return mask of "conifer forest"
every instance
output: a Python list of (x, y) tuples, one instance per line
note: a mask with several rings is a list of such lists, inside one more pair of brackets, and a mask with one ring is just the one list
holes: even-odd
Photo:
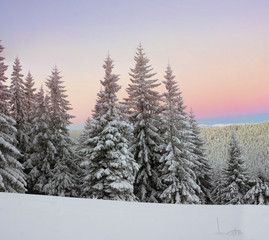
[[(126, 89), (127, 97), (120, 100), (117, 95), (121, 87), (118, 83), (120, 75), (114, 71), (114, 63), (110, 55), (106, 56), (103, 63), (104, 76), (100, 83), (100, 90), (97, 94), (95, 105), (76, 144), (70, 136), (69, 129), (73, 116), (69, 114), (71, 107), (65, 87), (63, 74), (55, 65), (40, 89), (36, 89), (34, 76), (29, 72), (25, 74), (19, 58), (14, 59), (13, 66), (7, 66), (3, 55), (4, 47), (0, 41), (0, 192), (6, 192), (97, 199), (172, 204), (255, 204), (269, 205), (269, 177), (266, 165), (258, 156), (253, 156), (255, 163), (248, 165), (245, 152), (253, 145), (239, 141), (237, 128), (229, 128), (227, 145), (220, 144), (225, 157), (221, 164), (213, 164), (209, 159), (209, 153), (213, 157), (215, 149), (208, 149), (210, 144), (205, 144), (206, 130), (202, 132), (193, 111), (188, 112), (182, 94), (179, 80), (173, 73), (173, 66), (169, 64), (164, 69), (162, 79), (156, 79), (156, 75), (144, 48), (139, 43), (134, 56), (134, 63), (129, 72), (129, 83)], [(164, 93), (155, 90), (162, 84), (165, 88)], [(12, 68), (12, 74), (8, 77), (6, 71)]]

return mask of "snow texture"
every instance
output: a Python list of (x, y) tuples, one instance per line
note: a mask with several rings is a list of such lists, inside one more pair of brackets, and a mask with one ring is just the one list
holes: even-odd
[[(65, 198), (60, 197), (29, 195), (4, 193), (0, 193), (0, 225), (1, 239), (10, 240), (14, 240), (18, 239), (23, 240), (73, 240), (75, 239), (86, 240), (92, 239), (97, 240), (150, 240), (148, 239), (161, 240), (165, 239), (174, 240), (255, 240), (268, 239), (268, 230), (269, 208), (265, 206), (231, 206), (185, 205), (155, 204), (85, 199)], [(217, 225), (217, 218), (219, 223), (219, 231)]]

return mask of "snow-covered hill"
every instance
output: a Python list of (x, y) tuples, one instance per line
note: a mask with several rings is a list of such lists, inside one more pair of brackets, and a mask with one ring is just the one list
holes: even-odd
[(228, 142), (232, 129), (236, 131), (237, 136), (243, 149), (243, 154), (246, 161), (247, 166), (250, 171), (255, 173), (259, 171), (266, 172), (265, 174), (268, 175), (269, 173), (269, 121), (260, 123), (252, 124), (232, 124), (221, 126), (205, 127), (201, 127), (201, 136), (205, 141), (205, 146), (207, 153), (208, 158), (214, 167), (221, 166), (227, 158), (227, 150)]
[[(265, 206), (217, 206), (195, 205), (176, 205), (156, 204), (83, 199), (4, 193), (0, 193), (0, 239), (3, 240), (61, 240), (145, 240), (161, 240), (165, 239), (172, 240), (227, 240), (255, 240), (268, 239), (269, 235), (268, 228), (269, 208)], [(217, 223), (217, 217), (219, 221), (220, 232), (218, 232)]]

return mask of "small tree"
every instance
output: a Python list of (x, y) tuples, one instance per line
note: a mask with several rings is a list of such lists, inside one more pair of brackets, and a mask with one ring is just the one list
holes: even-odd
[(214, 176), (215, 176), (212, 182), (212, 191), (210, 195), (211, 195), (212, 202), (215, 204), (221, 204), (221, 195), (223, 187), (222, 172), (223, 171), (219, 170), (220, 169), (216, 170)]
[(261, 173), (260, 175), (256, 177), (254, 176), (249, 179), (248, 183), (250, 187), (250, 188), (244, 197), (244, 203), (247, 204), (252, 204), (259, 205), (263, 204), (268, 205), (269, 203), (269, 182)]
[(82, 195), (88, 197), (92, 197), (100, 199), (123, 200), (127, 200), (131, 201), (135, 199), (133, 192), (133, 188), (134, 176), (137, 166), (129, 149), (128, 135), (132, 134), (132, 129), (131, 125), (123, 120), (120, 106), (117, 102), (118, 100), (116, 94), (121, 87), (117, 84), (118, 76), (112, 73), (113, 66), (113, 62), (109, 56), (105, 60), (104, 68), (105, 70), (105, 78), (101, 83), (104, 89), (99, 92), (93, 115), (94, 119), (87, 121), (83, 134), (80, 139), (82, 147), (79, 148), (80, 155), (82, 158), (82, 166), (84, 170), (82, 189)]
[(228, 156), (227, 165), (223, 171), (223, 184), (220, 198), (222, 204), (243, 204), (243, 199), (249, 188), (247, 183), (248, 177), (244, 165), (244, 161), (242, 155), (242, 151), (234, 131), (232, 131), (231, 138), (229, 143), (228, 152)]
[(151, 65), (148, 65), (149, 60), (146, 56), (140, 43), (136, 55), (134, 59), (136, 63), (135, 68), (131, 69), (130, 77), (131, 83), (127, 89), (128, 96), (125, 100), (125, 104), (129, 107), (130, 120), (134, 127), (134, 140), (131, 148), (135, 159), (140, 167), (136, 176), (135, 183), (135, 195), (143, 202), (158, 202), (158, 197), (159, 179), (158, 168), (160, 157), (160, 145), (162, 141), (159, 130), (161, 125), (159, 117), (160, 107), (160, 94), (156, 91), (153, 90), (160, 85), (157, 81), (157, 79), (151, 79), (156, 73), (152, 73), (152, 69)]
[(168, 65), (166, 72), (164, 84), (165, 84), (166, 90), (164, 97), (165, 104), (163, 106), (162, 118), (164, 129), (164, 143), (162, 147), (164, 150), (161, 160), (160, 170), (162, 183), (163, 183), (162, 190), (160, 197), (161, 201), (167, 203), (186, 203), (188, 204), (201, 202), (200, 197), (202, 193), (200, 188), (196, 182), (196, 176), (194, 170), (195, 166), (193, 162), (192, 163), (191, 143), (188, 137), (190, 134), (187, 124), (187, 120), (184, 113), (182, 112), (184, 108), (182, 97), (175, 80), (170, 65)]
[[(5, 83), (7, 79), (5, 76), (5, 71), (7, 70), (7, 66), (4, 63), (4, 58), (0, 55), (0, 191), (9, 192), (15, 192), (24, 193), (26, 184), (24, 177), (22, 165), (20, 163), (17, 159), (21, 157), (21, 155), (15, 145), (17, 144), (16, 137), (17, 131), (15, 127), (15, 121), (8, 114), (9, 110), (8, 105), (8, 100), (10, 99), (11, 95), (9, 90)], [(4, 48), (0, 45), (0, 52), (1, 54)]]

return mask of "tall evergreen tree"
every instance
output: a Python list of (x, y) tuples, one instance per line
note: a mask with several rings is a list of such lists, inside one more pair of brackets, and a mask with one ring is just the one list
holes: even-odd
[[(8, 106), (8, 102), (11, 96), (8, 88), (5, 84), (7, 79), (5, 76), (5, 71), (7, 70), (7, 66), (4, 63), (4, 57), (0, 56), (0, 191), (11, 192), (15, 192), (24, 193), (25, 189), (26, 183), (24, 179), (24, 175), (22, 170), (22, 166), (18, 160), (17, 160), (21, 155), (17, 148), (15, 146), (17, 142), (15, 137), (16, 133), (15, 122), (8, 114), (9, 110)], [(4, 49), (2, 45), (0, 45), (0, 54), (1, 54)]]
[(31, 126), (32, 119), (32, 115), (34, 110), (35, 100), (35, 94), (36, 88), (34, 88), (34, 80), (30, 72), (29, 71), (24, 82), (25, 94), (25, 101), (26, 115), (26, 119), (30, 124)]
[(131, 83), (127, 89), (128, 96), (125, 100), (125, 104), (129, 107), (130, 120), (134, 125), (134, 141), (132, 147), (132, 151), (136, 161), (140, 167), (136, 176), (135, 183), (135, 195), (143, 202), (157, 202), (158, 198), (159, 178), (157, 170), (160, 158), (160, 150), (159, 146), (162, 140), (159, 132), (160, 124), (159, 116), (160, 106), (160, 94), (153, 89), (160, 85), (157, 81), (157, 79), (152, 79), (156, 73), (152, 73), (152, 67), (148, 64), (150, 60), (146, 57), (141, 45), (141, 43), (137, 49), (136, 56), (134, 57), (135, 63), (135, 67), (131, 70), (130, 77)]
[(69, 132), (67, 126), (71, 123), (70, 120), (73, 116), (67, 113), (71, 109), (70, 104), (67, 99), (66, 91), (62, 85), (63, 83), (59, 72), (57, 68), (55, 67), (52, 72), (51, 76), (47, 80), (46, 84), (49, 90), (50, 123), (49, 127), (50, 127), (52, 134), (52, 143), (55, 148), (55, 153), (51, 165), (52, 170), (51, 171), (52, 176), (49, 181), (44, 187), (47, 194), (51, 195), (68, 196), (72, 196), (76, 195), (75, 191), (76, 187), (77, 167), (74, 162), (75, 155), (71, 147), (73, 143), (69, 135)]
[[(3, 57), (0, 55), (0, 113), (4, 114), (8, 116), (9, 114), (9, 110), (7, 102), (8, 102), (11, 97), (10, 91), (6, 85), (6, 82), (7, 78), (5, 75), (5, 71), (7, 70), (8, 66), (4, 64), (4, 57)], [(0, 54), (2, 53), (4, 49), (4, 48), (0, 43)]]
[[(24, 104), (25, 110), (25, 117), (24, 121), (25, 129), (25, 133), (27, 136), (29, 140), (29, 144), (27, 144), (23, 150), (24, 150), (24, 159), (25, 159), (23, 164), (24, 168), (24, 171), (26, 174), (28, 176), (33, 167), (32, 164), (32, 160), (29, 155), (31, 146), (31, 141), (30, 137), (33, 123), (33, 117), (35, 101), (35, 94), (36, 88), (34, 88), (34, 80), (30, 72), (28, 72), (24, 82), (24, 90), (25, 100)], [(31, 184), (28, 180), (31, 180), (27, 177), (27, 193), (32, 193)]]
[(82, 189), (82, 194), (87, 197), (93, 197), (102, 199), (121, 200), (127, 200), (131, 201), (135, 199), (133, 192), (133, 188), (134, 176), (137, 166), (129, 149), (128, 135), (132, 134), (132, 128), (130, 124), (123, 120), (122, 112), (116, 94), (120, 88), (118, 84), (119, 76), (112, 73), (113, 65), (113, 60), (109, 56), (105, 59), (105, 63), (103, 66), (105, 70), (105, 75), (104, 80), (100, 81), (104, 89), (99, 92), (97, 102), (93, 114), (93, 120), (88, 119), (81, 140), (82, 147), (80, 147), (80, 152), (83, 157), (82, 165), (84, 170)]
[(163, 185), (160, 197), (163, 203), (186, 203), (188, 204), (201, 202), (200, 196), (202, 192), (196, 181), (195, 166), (192, 160), (192, 152), (190, 151), (192, 144), (187, 136), (189, 136), (190, 132), (187, 124), (187, 120), (184, 113), (184, 106), (180, 91), (174, 78), (170, 65), (168, 65), (166, 72), (164, 84), (165, 84), (166, 90), (164, 97), (165, 102), (163, 106), (162, 119), (164, 130), (164, 141), (163, 146), (164, 152), (161, 159), (161, 163), (160, 167), (161, 171), (161, 178)]
[(243, 204), (243, 198), (248, 190), (249, 188), (248, 183), (247, 185), (248, 178), (244, 164), (244, 160), (242, 155), (242, 151), (238, 140), (234, 131), (232, 131), (231, 138), (229, 143), (228, 152), (228, 156), (227, 165), (223, 171), (223, 182), (221, 194), (220, 198), (222, 204)]
[(200, 135), (200, 130), (192, 110), (191, 111), (189, 117), (190, 128), (192, 137), (191, 141), (193, 145), (194, 161), (194, 162), (197, 166), (195, 170), (195, 173), (197, 177), (197, 182), (201, 189), (203, 193), (201, 197), (203, 203), (212, 203), (211, 194), (210, 194), (212, 190), (212, 168), (210, 167), (208, 159), (205, 157), (205, 153), (204, 142), (201, 138)]
[(45, 187), (49, 182), (52, 177), (52, 168), (55, 164), (54, 157), (56, 153), (56, 149), (53, 143), (53, 139), (52, 130), (50, 127), (50, 122), (51, 122), (49, 109), (48, 106), (49, 100), (47, 96), (43, 96), (45, 95), (42, 87), (36, 95), (36, 100), (34, 109), (33, 114), (32, 126), (30, 134), (31, 142), (31, 148), (29, 152), (30, 156), (31, 171), (29, 172), (28, 179), (28, 189), (29, 193), (46, 194), (50, 193)]
[(17, 146), (19, 150), (24, 156), (20, 158), (20, 162), (24, 164), (27, 160), (26, 149), (29, 143), (29, 138), (27, 134), (28, 126), (29, 128), (26, 118), (26, 99), (24, 89), (23, 74), (21, 73), (22, 69), (19, 58), (16, 58), (13, 67), (13, 71), (11, 79), (10, 92), (11, 90), (11, 97), (10, 101), (11, 107), (11, 116), (15, 119), (16, 123), (17, 134), (16, 137), (18, 143)]

